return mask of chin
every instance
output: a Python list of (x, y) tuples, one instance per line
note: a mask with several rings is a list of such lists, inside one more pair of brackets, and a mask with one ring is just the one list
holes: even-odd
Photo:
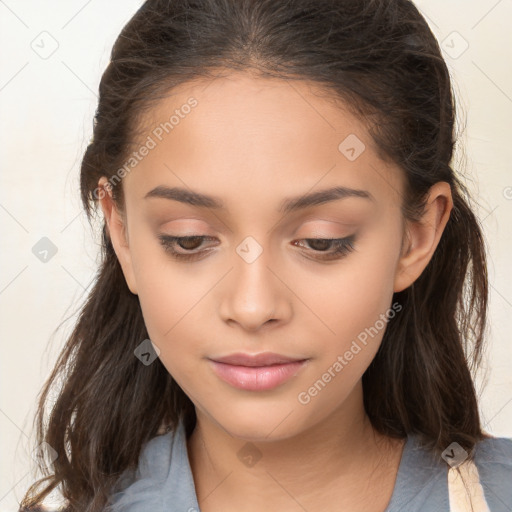
[(298, 419), (294, 413), (290, 414), (292, 407), (282, 407), (274, 412), (267, 410), (258, 410), (254, 408), (250, 411), (246, 410), (237, 410), (231, 409), (227, 415), (224, 413), (215, 417), (216, 422), (233, 437), (249, 442), (266, 442), (286, 439), (294, 436), (298, 434), (303, 430), (302, 423)]

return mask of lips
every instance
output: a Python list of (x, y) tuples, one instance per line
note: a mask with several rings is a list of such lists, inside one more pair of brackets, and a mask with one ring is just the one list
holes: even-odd
[(213, 371), (220, 379), (237, 388), (250, 391), (261, 391), (273, 389), (279, 386), (298, 374), (303, 367), (307, 364), (308, 360), (289, 357), (273, 353), (264, 353), (255, 355), (239, 353), (213, 359), (210, 359)]
[(274, 353), (268, 352), (267, 353), (253, 354), (255, 355), (240, 353), (232, 354), (224, 357), (212, 358), (213, 361), (237, 366), (258, 367), (269, 366), (279, 364), (283, 364), (297, 362), (305, 359), (303, 358), (294, 358)]

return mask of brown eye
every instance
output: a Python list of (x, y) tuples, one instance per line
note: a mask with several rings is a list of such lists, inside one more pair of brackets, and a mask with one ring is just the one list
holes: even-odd
[(182, 248), (186, 250), (193, 250), (198, 248), (202, 242), (202, 237), (198, 236), (193, 236), (195, 237), (184, 237), (180, 238), (177, 242), (180, 248)]
[[(345, 256), (352, 251), (355, 250), (354, 244), (355, 240), (355, 235), (351, 235), (351, 236), (339, 239), (331, 239), (309, 238), (300, 240), (299, 242), (305, 241), (313, 250), (316, 254), (314, 256), (322, 260), (329, 260), (338, 259)], [(302, 247), (302, 245), (294, 241), (294, 245), (298, 245)], [(329, 251), (329, 247), (333, 247), (333, 249)]]
[[(214, 240), (214, 237), (202, 236), (188, 236), (180, 237), (162, 234), (158, 236), (159, 240), (166, 250), (174, 257), (178, 259), (190, 259), (200, 255), (206, 251), (192, 252), (188, 253), (185, 251), (196, 251), (205, 240)], [(181, 252), (176, 249), (176, 245), (180, 249), (185, 252)]]

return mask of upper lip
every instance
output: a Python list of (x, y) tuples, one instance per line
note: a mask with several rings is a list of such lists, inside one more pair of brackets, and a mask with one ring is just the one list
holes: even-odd
[(303, 358), (295, 358), (269, 352), (264, 353), (254, 354), (236, 353), (217, 358), (210, 358), (214, 361), (234, 365), (253, 367), (269, 366), (269, 365), (289, 363), (306, 360)]

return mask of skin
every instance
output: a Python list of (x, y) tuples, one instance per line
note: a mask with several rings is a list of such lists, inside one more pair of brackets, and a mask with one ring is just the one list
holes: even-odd
[[(403, 172), (396, 166), (380, 159), (364, 124), (311, 83), (257, 78), (247, 74), (234, 73), (215, 80), (183, 84), (149, 111), (141, 124), (140, 143), (192, 95), (199, 103), (123, 178), (124, 209), (114, 203), (105, 177), (97, 184), (106, 191), (100, 202), (112, 242), (131, 292), (138, 295), (150, 338), (159, 349), (161, 361), (196, 406), (197, 426), (186, 443), (201, 511), (260, 511), (267, 507), (285, 511), (320, 510), (383, 511), (391, 498), (404, 441), (387, 439), (373, 429), (363, 407), (362, 376), (375, 355), (386, 328), (381, 329), (307, 405), (298, 402), (298, 394), (309, 389), (365, 329), (370, 328), (392, 305), (392, 294), (410, 286), (424, 271), (438, 244), (453, 205), (448, 183), (440, 182), (431, 188), (424, 217), (418, 223), (406, 223), (399, 210), (404, 184)], [(269, 391), (242, 391), (219, 379), (206, 359), (238, 352), (257, 353), (269, 351), (310, 360), (292, 379)], [(348, 197), (284, 215), (277, 210), (283, 199), (338, 185), (369, 191), (375, 200)], [(199, 208), (162, 198), (144, 198), (145, 194), (158, 185), (178, 186), (221, 198), (227, 210)], [(175, 249), (206, 252), (198, 259), (187, 262), (174, 260), (157, 239), (157, 234), (212, 236), (214, 240)], [(355, 250), (338, 259), (321, 261), (322, 247), (306, 243), (305, 238), (341, 238), (356, 234)], [(260, 256), (249, 264), (235, 250), (248, 235), (255, 239), (263, 251)], [(365, 144), (365, 150), (352, 162), (337, 148), (352, 133)], [(250, 468), (237, 454), (248, 443), (262, 458)]]

